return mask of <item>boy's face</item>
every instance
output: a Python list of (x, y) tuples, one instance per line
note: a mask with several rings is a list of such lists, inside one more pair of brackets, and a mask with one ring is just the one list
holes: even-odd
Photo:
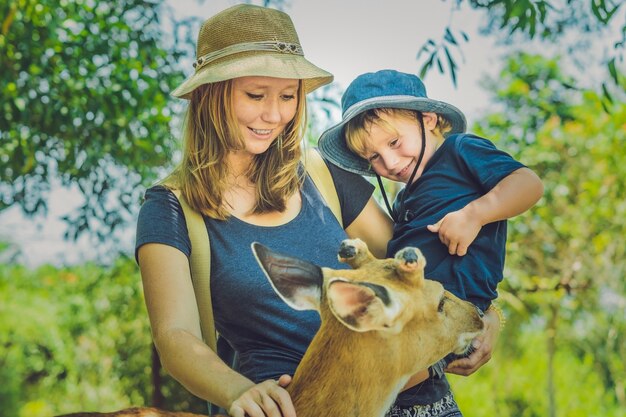
[[(365, 155), (360, 155), (370, 162), (373, 170), (380, 176), (399, 182), (407, 183), (415, 167), (421, 151), (422, 141), (421, 129), (417, 120), (402, 115), (382, 114), (379, 116), (396, 130), (387, 131), (375, 124), (371, 125), (367, 142)], [(424, 167), (436, 149), (438, 143), (433, 136), (430, 126), (434, 117), (435, 126), (437, 119), (435, 113), (423, 113), (424, 124), (426, 131), (426, 146), (423, 158), (413, 181), (420, 177)]]

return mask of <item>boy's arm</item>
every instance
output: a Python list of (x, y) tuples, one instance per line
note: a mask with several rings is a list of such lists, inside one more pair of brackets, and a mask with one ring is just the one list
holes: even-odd
[(477, 218), (480, 222), (482, 226), (496, 221), (508, 219), (524, 212), (536, 204), (543, 194), (543, 184), (537, 175), (531, 170), (527, 168), (520, 168), (504, 178), (491, 190), (480, 198), (468, 204), (463, 210), (467, 211), (471, 216)]
[(460, 210), (448, 214), (434, 225), (429, 225), (428, 228), (431, 232), (438, 233), (440, 239), (448, 248), (450, 254), (462, 256), (467, 253), (467, 249), (476, 237), (482, 226), (496, 221), (508, 219), (524, 212), (534, 205), (543, 196), (543, 184), (537, 175), (531, 170), (527, 168), (520, 168), (503, 178), (496, 186), (483, 196), (473, 201)]

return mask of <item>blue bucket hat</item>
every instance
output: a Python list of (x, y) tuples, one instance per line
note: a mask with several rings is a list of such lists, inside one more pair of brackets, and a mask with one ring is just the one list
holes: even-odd
[(417, 76), (392, 70), (382, 70), (374, 73), (366, 73), (359, 76), (348, 86), (342, 98), (342, 121), (324, 132), (319, 139), (318, 147), (322, 155), (329, 161), (345, 170), (362, 175), (372, 176), (376, 175), (366, 160), (353, 153), (347, 146), (344, 133), (344, 126), (357, 115), (365, 111), (376, 108), (395, 108), (416, 110), (422, 112), (433, 112), (444, 116), (451, 124), (451, 130), (446, 135), (466, 132), (466, 120), (464, 114), (456, 107), (446, 103), (428, 98), (424, 84)]

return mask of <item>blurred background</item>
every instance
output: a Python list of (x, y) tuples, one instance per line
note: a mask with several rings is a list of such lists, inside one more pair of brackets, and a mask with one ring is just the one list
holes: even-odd
[[(486, 137), (537, 172), (544, 182), (546, 194), (534, 209), (510, 221), (505, 281), (500, 286), (500, 301), (508, 318), (491, 361), (470, 378), (451, 377), (455, 394), (466, 416), (626, 416), (626, 94), (625, 62), (626, 6), (621, 0), (342, 0), (274, 0), (249, 2), (284, 10), (292, 16), (308, 59), (335, 74), (335, 82), (310, 96), (307, 142), (313, 146), (322, 131), (340, 118), (339, 97), (352, 79), (361, 73), (390, 67), (423, 76), (430, 97), (454, 104), (465, 112), (472, 132)], [(203, 20), (238, 1), (200, 1), (0, 0), (0, 382), (0, 416), (40, 417), (82, 410), (109, 411), (135, 405), (153, 405), (168, 409), (204, 412), (207, 407), (164, 373), (153, 350), (134, 251), (134, 225), (144, 190), (174, 167), (180, 153), (179, 126), (184, 104), (168, 93), (192, 71), (196, 34)], [(397, 184), (387, 183), (388, 191), (397, 191)]]

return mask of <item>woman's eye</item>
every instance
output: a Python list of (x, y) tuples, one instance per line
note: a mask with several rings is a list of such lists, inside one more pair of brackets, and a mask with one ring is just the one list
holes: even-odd
[(283, 95), (282, 98), (285, 101), (289, 101), (295, 99), (295, 95)]
[(368, 161), (372, 162), (378, 159), (379, 155), (378, 154), (375, 154), (371, 155), (368, 159)]
[(263, 97), (263, 95), (256, 94), (250, 93), (246, 93), (249, 98), (253, 100), (261, 100)]
[(390, 147), (392, 147), (392, 148), (397, 146), (399, 142), (399, 139), (395, 138), (397, 139), (392, 140), (390, 143)]

